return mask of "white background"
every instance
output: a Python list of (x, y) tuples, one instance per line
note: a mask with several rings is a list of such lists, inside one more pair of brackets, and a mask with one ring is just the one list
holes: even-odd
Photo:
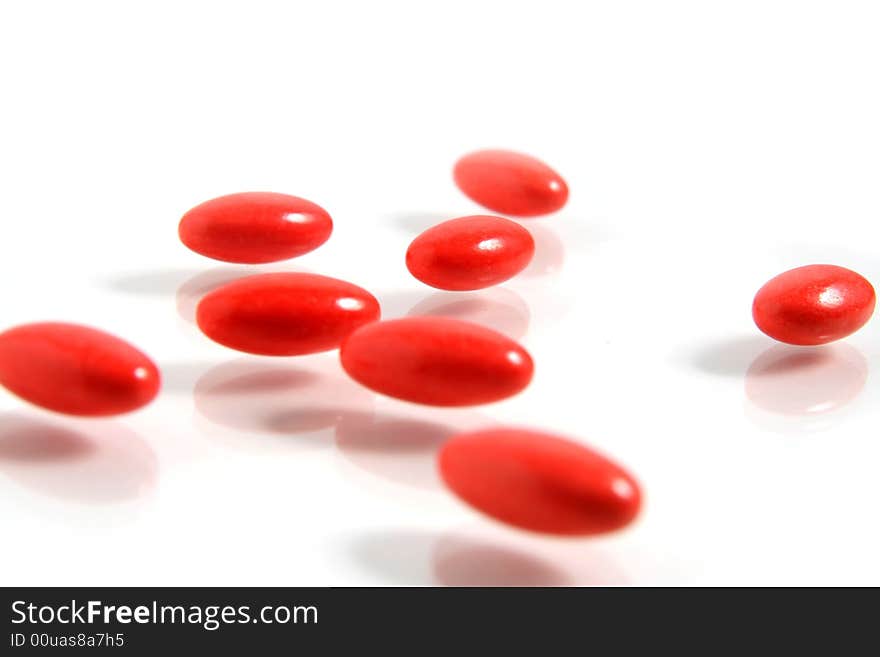
[[(86, 421), (52, 415), (0, 392), (0, 582), (10, 585), (709, 584), (880, 584), (878, 379), (880, 319), (830, 349), (805, 351), (777, 346), (751, 324), (750, 301), (761, 283), (787, 268), (818, 261), (847, 266), (880, 283), (880, 85), (880, 10), (874, 2), (487, 2), (5, 2), (0, 9), (0, 266), (3, 327), (46, 318), (87, 323), (123, 336), (149, 353), (165, 371), (164, 393), (152, 406), (116, 420)], [(188, 252), (176, 238), (177, 221), (188, 208), (217, 194), (267, 189), (303, 196), (326, 207), (337, 224), (328, 244), (297, 261), (250, 271), (299, 268), (352, 280), (379, 296), (386, 318), (416, 312), (455, 312), (521, 337), (538, 366), (532, 386), (513, 400), (471, 410), (428, 409), (374, 396), (343, 378), (334, 354), (285, 360), (245, 357), (207, 341), (190, 323), (194, 302), (211, 284), (242, 272)], [(621, 461), (641, 480), (647, 500), (637, 524), (616, 535), (585, 540), (548, 539), (502, 527), (466, 508), (439, 486), (433, 471), (433, 451), (451, 430), (496, 424), (527, 424), (574, 436)], [(456, 157), (481, 147), (505, 147), (535, 154), (556, 168), (571, 185), (570, 203), (557, 215), (523, 223), (534, 230), (540, 253), (526, 274), (488, 293), (438, 294), (408, 276), (404, 248), (421, 229), (442, 219), (480, 211), (451, 182)], [(303, 387), (303, 369), (319, 376)]]

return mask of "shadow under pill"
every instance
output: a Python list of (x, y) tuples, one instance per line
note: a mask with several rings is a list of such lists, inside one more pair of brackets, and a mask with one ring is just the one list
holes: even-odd
[(530, 321), (530, 313), (528, 305), (518, 294), (507, 288), (496, 287), (489, 289), (471, 293), (453, 292), (437, 292), (420, 301), (408, 311), (407, 316), (433, 316), (453, 318), (476, 323), (500, 332), (514, 339), (520, 339), (527, 333)]
[(142, 439), (123, 425), (105, 421), (73, 420), (66, 424), (35, 419), (25, 415), (11, 413), (0, 416), (0, 473), (26, 488), (54, 498), (86, 504), (103, 504), (130, 501), (146, 495), (155, 487), (158, 475), (158, 460), (152, 448)]
[(746, 374), (744, 384), (747, 416), (754, 424), (778, 433), (813, 433), (830, 429), (850, 410), (852, 403), (864, 389), (868, 375), (868, 362), (860, 351), (844, 342), (818, 347), (797, 347), (786, 345), (777, 345), (764, 351), (753, 361)]
[(688, 357), (688, 363), (696, 369), (704, 373), (718, 376), (733, 377), (743, 376), (756, 356), (762, 352), (768, 346), (768, 338), (761, 335), (752, 335), (729, 338), (697, 347)]
[(162, 394), (190, 394), (199, 378), (215, 365), (208, 361), (201, 362), (197, 361), (183, 361), (181, 362), (161, 363), (159, 367), (161, 375)]
[(527, 277), (540, 277), (554, 274), (560, 271), (565, 261), (565, 247), (562, 240), (556, 232), (544, 226), (523, 224), (532, 236), (535, 244), (535, 251), (532, 261), (520, 275)]
[(361, 469), (374, 475), (393, 482), (421, 489), (434, 490), (442, 488), (436, 466), (436, 455), (443, 442), (458, 431), (453, 426), (406, 417), (390, 416), (385, 414), (363, 415), (349, 414), (336, 425), (335, 439), (337, 448), (347, 461)]
[(504, 545), (485, 539), (455, 534), (443, 534), (414, 530), (387, 530), (359, 535), (346, 544), (347, 556), (356, 566), (390, 584), (424, 586), (436, 585), (449, 586), (560, 586), (573, 585), (575, 580), (559, 565), (533, 550)]
[(377, 292), (376, 297), (380, 303), (381, 311), (381, 318), (384, 320), (405, 317), (413, 305), (418, 303), (425, 299), (426, 291), (395, 290), (388, 292)]
[[(344, 376), (335, 360), (309, 358), (295, 364), (257, 358), (242, 358), (213, 368), (200, 377), (193, 390), (196, 412), (212, 424), (234, 430), (282, 437), (330, 430), (350, 415), (364, 416), (372, 413), (373, 394)], [(235, 444), (254, 444), (253, 438), (235, 433)]]
[(408, 586), (430, 586), (436, 584), (431, 562), (433, 548), (438, 536), (432, 533), (414, 530), (385, 530), (356, 535), (344, 544), (344, 556), (359, 569), (379, 579), (384, 583)]
[[(460, 213), (412, 212), (402, 212), (390, 216), (391, 224), (401, 231), (410, 234), (414, 238), (420, 233), (433, 226), (448, 220), (459, 217), (468, 215), (468, 213)], [(480, 214), (477, 212), (473, 212), (469, 214)]]
[(103, 281), (105, 285), (110, 291), (139, 296), (170, 296), (174, 295), (181, 283), (199, 274), (199, 270), (193, 269), (162, 269), (156, 270), (122, 273), (108, 278)]
[(435, 579), (439, 584), (456, 587), (552, 587), (573, 585), (572, 577), (557, 565), (531, 552), (478, 539), (452, 534), (441, 537), (433, 546), (432, 560)]

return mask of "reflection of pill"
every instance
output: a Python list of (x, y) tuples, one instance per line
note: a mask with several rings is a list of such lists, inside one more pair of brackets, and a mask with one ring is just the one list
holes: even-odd
[(343, 343), (340, 352), (343, 367), (352, 378), (375, 391), (392, 397), (423, 404), (442, 406), (462, 406), (488, 403), (514, 395), (529, 384), (533, 371), (533, 362), (526, 350), (509, 338), (493, 330), (467, 322), (445, 318), (412, 317), (369, 324), (352, 333)]
[(264, 192), (250, 192), (224, 196), (207, 201), (189, 210), (180, 221), (179, 234), (181, 241), (190, 249), (202, 255), (218, 260), (237, 263), (255, 264), (279, 261), (302, 255), (315, 249), (329, 239), (333, 225), (330, 215), (321, 207), (304, 199), (283, 194)]
[(462, 192), (477, 203), (498, 213), (521, 217), (533, 217), (555, 212), (564, 206), (568, 197), (568, 187), (560, 175), (542, 161), (524, 154), (503, 150), (482, 150), (465, 155), (455, 165), (453, 174), (455, 182)]
[(123, 340), (97, 329), (66, 323), (35, 323), (12, 328), (0, 334), (0, 383), (16, 395), (36, 405), (61, 413), (84, 416), (108, 416), (132, 411), (148, 403), (157, 395), (160, 385), (160, 374), (155, 364), (143, 353)]
[(872, 315), (875, 304), (875, 292), (870, 283), (856, 272), (835, 265), (808, 265), (787, 271), (768, 281), (756, 294), (753, 305), (753, 318), (759, 329), (771, 337), (786, 343), (798, 345), (815, 345), (827, 343), (848, 336), (863, 326)]
[(380, 313), (379, 303), (369, 292), (351, 283), (319, 275), (300, 273), (272, 273), (241, 278), (215, 289), (203, 298), (197, 308), (197, 324), (210, 339), (230, 348), (254, 354), (284, 356), (302, 355), (335, 349), (351, 331), (366, 323), (378, 320)]
[(802, 348), (779, 344), (769, 348), (752, 362), (745, 376), (745, 392), (750, 401), (764, 410), (785, 415), (816, 415), (836, 410), (853, 400), (862, 390), (867, 380), (868, 368), (866, 360), (860, 352), (844, 341), (833, 345), (811, 348)]
[(446, 221), (426, 230), (411, 243), (406, 255), (406, 263), (409, 270), (417, 279), (433, 287), (448, 290), (474, 290), (492, 286), (509, 279), (524, 269), (531, 260), (534, 253), (534, 241), (529, 232), (517, 223), (503, 218), (490, 216), (468, 216)]
[(544, 433), (519, 429), (500, 428), (460, 434), (448, 439), (438, 457), (439, 469), (444, 481), (455, 494), (477, 509), (501, 521), (522, 528), (545, 533), (569, 535), (590, 535), (616, 530), (630, 523), (638, 513), (641, 501), (640, 488), (631, 475), (614, 463), (583, 445)]

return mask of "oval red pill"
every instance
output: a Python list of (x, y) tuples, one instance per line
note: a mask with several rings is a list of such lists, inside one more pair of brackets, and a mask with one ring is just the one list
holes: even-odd
[(637, 516), (641, 502), (640, 488), (634, 478), (618, 465), (588, 448), (574, 442), (541, 432), (506, 427), (460, 434), (449, 439), (439, 453), (438, 462), (440, 473), (448, 487), (467, 503), (502, 522), (533, 531), (566, 535), (587, 535), (608, 532), (624, 527)]
[(340, 351), (342, 366), (352, 378), (374, 391), (403, 400), (437, 406), (462, 406), (488, 403), (512, 396), (527, 386), (533, 374), (533, 362), (527, 351), (508, 337), (487, 328), (467, 322), (445, 318), (412, 317), (374, 323), (358, 329), (345, 340)]
[(302, 355), (335, 349), (350, 332), (364, 324), (377, 320), (380, 315), (379, 303), (369, 292), (348, 282), (320, 275), (300, 273), (272, 273), (251, 276), (239, 279), (213, 290), (200, 301), (196, 315), (198, 326), (211, 339), (227, 347), (252, 354), (282, 356)]
[(412, 242), (406, 254), (406, 263), (409, 270), (417, 279), (435, 288), (460, 291), (486, 288), (509, 279), (524, 269), (532, 259), (534, 252), (534, 240), (528, 231), (517, 223), (500, 217), (477, 215), (449, 220), (427, 229)]
[(284, 260), (308, 253), (327, 241), (333, 229), (331, 217), (323, 208), (305, 199), (278, 193), (262, 192), (247, 192), (219, 197), (200, 204), (187, 212), (180, 221), (179, 234), (181, 241), (190, 249), (202, 255), (225, 262), (255, 264)]
[(521, 217), (533, 217), (555, 212), (564, 206), (568, 197), (568, 186), (559, 174), (540, 160), (525, 154), (504, 150), (481, 150), (462, 157), (455, 165), (453, 174), (455, 182), (462, 192), (478, 204), (499, 213)]
[(875, 304), (875, 293), (873, 287), (865, 278), (853, 271), (836, 265), (816, 264), (796, 268), (785, 272), (768, 281), (756, 294), (753, 304), (753, 319), (762, 332), (782, 342), (797, 345), (819, 345), (846, 337), (863, 326), (872, 315)]
[(0, 334), (0, 383), (14, 394), (31, 403), (56, 412), (82, 416), (109, 416), (128, 412), (144, 406), (156, 397), (160, 386), (160, 374), (155, 364), (143, 353), (128, 343), (112, 335), (90, 327), (66, 323), (35, 323), (15, 327)]

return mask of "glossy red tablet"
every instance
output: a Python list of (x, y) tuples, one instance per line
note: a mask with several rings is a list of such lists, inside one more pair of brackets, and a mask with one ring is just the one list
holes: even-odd
[(413, 276), (430, 286), (446, 290), (461, 291), (481, 289), (495, 285), (511, 278), (523, 270), (529, 263), (534, 255), (535, 245), (531, 234), (519, 224), (504, 218), (482, 215), (457, 218), (443, 222), (426, 230), (411, 243), (406, 254), (406, 264)]
[(583, 445), (543, 432), (510, 428), (495, 428), (456, 435), (445, 443), (438, 457), (439, 470), (447, 486), (463, 500), (477, 509), (507, 524), (538, 532), (567, 535), (591, 535), (617, 530), (629, 524), (638, 514), (641, 503), (640, 487), (631, 475), (614, 462)]
[(107, 416), (129, 412), (144, 406), (155, 398), (160, 388), (160, 372), (150, 358), (132, 345), (113, 335), (97, 329), (76, 324), (48, 322), (22, 325), (0, 333), (0, 383), (12, 393), (31, 403), (56, 412), (82, 416)]
[(440, 406), (462, 406), (483, 404), (507, 398), (523, 390), (533, 377), (533, 362), (527, 351), (513, 340), (493, 330), (464, 321), (435, 317), (411, 317), (374, 323), (360, 328), (345, 340), (340, 351), (342, 366), (352, 378), (374, 391), (411, 402)]
[(345, 337), (355, 329), (380, 317), (380, 308), (377, 300), (366, 290), (348, 282), (320, 275), (301, 273), (270, 273), (241, 278), (213, 290), (200, 301), (196, 313), (197, 324), (204, 334), (219, 344), (244, 352), (262, 355), (289, 356), (309, 354), (337, 348)]
[(518, 217), (532, 217), (549, 214), (560, 210), (567, 202), (569, 191), (565, 180), (552, 168), (537, 158), (521, 153), (505, 150), (482, 150), (465, 155), (455, 165), (453, 173), (455, 183), (463, 193), (480, 205), (498, 213)]
[(875, 305), (875, 292), (870, 282), (854, 271), (834, 265), (816, 264), (796, 268), (782, 273), (767, 282), (756, 294), (752, 309), (754, 321), (760, 330), (779, 341), (796, 345), (819, 345), (843, 338), (858, 330), (871, 318)]
[(189, 210), (179, 222), (179, 237), (188, 248), (204, 256), (225, 262), (255, 264), (279, 261), (299, 256), (314, 250), (329, 238), (333, 228), (332, 218), (324, 209), (308, 200), (284, 194), (267, 192), (248, 192), (228, 195), (209, 200)]

